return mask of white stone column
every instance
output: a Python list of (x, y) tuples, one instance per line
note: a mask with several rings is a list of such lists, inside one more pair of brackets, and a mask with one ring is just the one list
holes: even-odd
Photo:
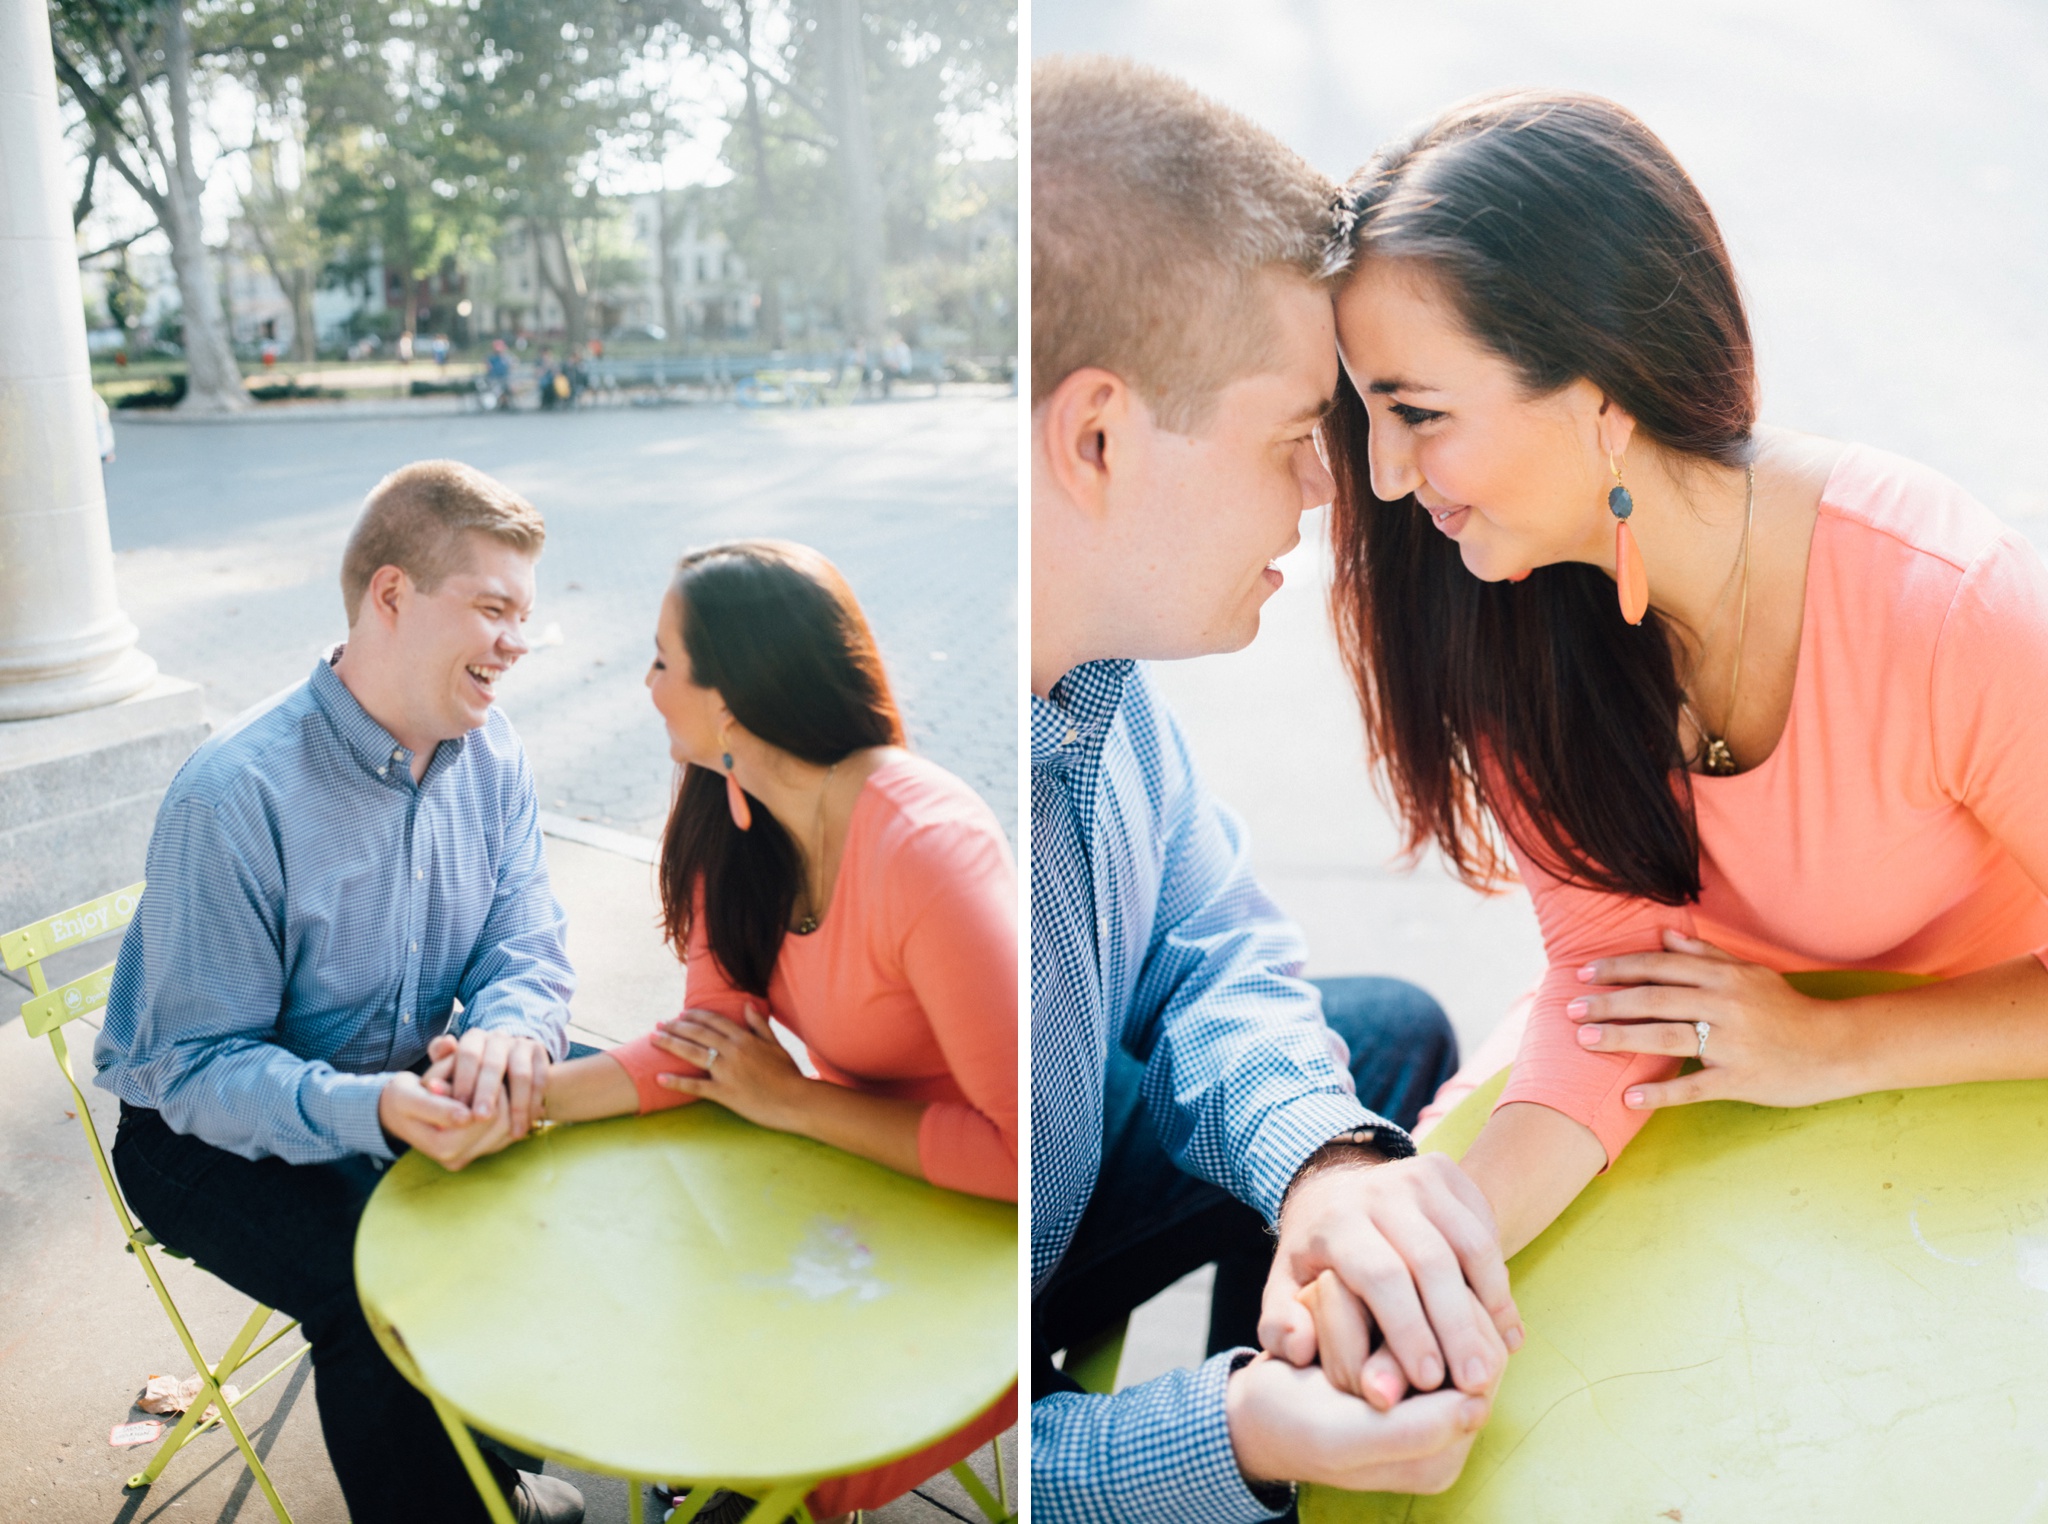
[[(0, 932), (139, 879), (158, 803), (175, 770), (208, 733), (199, 688), (165, 676), (136, 647), (136, 629), (119, 609), (91, 391), (81, 292), (61, 154), (57, 94), (45, 0), (0, 0)], [(12, 1017), (14, 1000), (0, 997), (0, 1022)]]
[(61, 149), (57, 89), (44, 0), (0, 0), (0, 722), (69, 713), (119, 701), (151, 685), (156, 665), (136, 648), (136, 629), (118, 607), (94, 415), (81, 293)]

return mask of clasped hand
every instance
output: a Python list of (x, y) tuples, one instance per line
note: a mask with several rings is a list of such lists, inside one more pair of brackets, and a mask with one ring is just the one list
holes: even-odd
[(1348, 1164), (1321, 1170), (1296, 1186), (1282, 1215), (1275, 1257), (1263, 1298), (1260, 1337), (1267, 1353), (1233, 1376), (1229, 1408), (1233, 1443), (1242, 1469), (1253, 1478), (1324, 1482), (1354, 1490), (1440, 1491), (1454, 1481), (1486, 1416), (1510, 1351), (1524, 1339), (1488, 1202), (1448, 1157), (1428, 1155), (1398, 1162)]
[(458, 1039), (444, 1032), (429, 1042), (430, 1066), (423, 1077), (404, 1072), (391, 1076), (380, 1095), (378, 1113), (382, 1129), (453, 1171), (526, 1135), (542, 1114), (550, 1057), (545, 1045), (535, 1038), (471, 1029)]
[[(1637, 1111), (1723, 1098), (1777, 1107), (1805, 1106), (1854, 1092), (1837, 1072), (1839, 1008), (1798, 992), (1769, 968), (1740, 960), (1706, 942), (1665, 931), (1665, 952), (1624, 955), (1597, 960), (1578, 971), (1582, 983), (1615, 988), (1570, 1001), (1566, 1015), (1579, 1024), (1578, 1041), (1590, 1051), (1702, 1059), (1699, 1071), (1663, 1082), (1630, 1085), (1623, 1102)], [(1709, 1024), (1703, 1053), (1697, 1022)]]

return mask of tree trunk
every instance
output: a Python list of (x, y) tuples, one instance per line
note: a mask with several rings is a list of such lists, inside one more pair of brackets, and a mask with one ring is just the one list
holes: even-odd
[[(571, 350), (579, 350), (587, 340), (588, 324), (587, 303), (588, 293), (580, 262), (572, 240), (566, 236), (563, 220), (557, 217), (531, 219), (530, 225), (537, 247), (536, 265), (543, 281), (555, 296), (564, 313), (564, 343)], [(546, 253), (550, 248), (555, 256), (552, 264)]]
[(759, 102), (759, 91), (752, 59), (752, 0), (746, 0), (741, 9), (742, 45), (746, 55), (746, 118), (756, 177), (760, 265), (754, 273), (761, 286), (761, 300), (754, 337), (774, 351), (784, 348), (786, 341), (780, 274), (779, 227)]
[(294, 312), (294, 331), (293, 358), (300, 362), (311, 364), (317, 360), (317, 339), (314, 297), (315, 278), (313, 272), (302, 268), (292, 272), (293, 278), (288, 290)]
[(883, 233), (881, 193), (875, 167), (859, 0), (826, 0), (820, 17), (829, 23), (827, 72), (846, 222), (849, 337), (873, 347), (881, 341), (884, 318), (881, 282)]
[(163, 222), (169, 241), (183, 308), (184, 345), (187, 363), (187, 390), (179, 410), (200, 413), (233, 413), (251, 406), (231, 346), (219, 290), (204, 242), (200, 204), (203, 188), (193, 158), (190, 109), (191, 44), (182, 7), (174, 3), (163, 12), (166, 79), (172, 121), (173, 155), (167, 167)]
[(662, 312), (662, 325), (668, 336), (667, 343), (675, 344), (680, 332), (677, 320), (673, 247), (679, 214), (674, 206), (670, 191), (665, 186), (658, 194), (658, 219), (657, 234), (659, 269), (659, 288)]

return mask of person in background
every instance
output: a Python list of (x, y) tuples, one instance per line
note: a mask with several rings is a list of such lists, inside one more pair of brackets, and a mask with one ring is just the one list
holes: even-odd
[(485, 392), (493, 407), (503, 409), (509, 404), (512, 389), (513, 367), (506, 342), (502, 338), (493, 340), (485, 368), (483, 380)]

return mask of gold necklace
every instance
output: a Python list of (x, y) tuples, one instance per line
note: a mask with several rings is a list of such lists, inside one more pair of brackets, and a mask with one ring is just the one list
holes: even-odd
[(1754, 506), (1754, 463), (1747, 467), (1745, 527), (1740, 555), (1741, 587), (1738, 617), (1738, 636), (1731, 674), (1730, 693), (1722, 736), (1711, 734), (1689, 701), (1681, 697), (1681, 708), (1704, 744), (1701, 767), (1708, 775), (1729, 776), (1740, 770), (1725, 737), (1735, 717), (1746, 635), (1746, 619), (1749, 590), (1750, 553)]
[[(824, 820), (825, 800), (838, 765), (836, 761), (828, 769), (819, 794), (814, 821), (814, 831), (816, 854), (813, 861), (821, 874), (824, 869)], [(818, 929), (820, 922), (815, 912), (810, 875), (807, 871), (805, 883), (805, 911), (794, 928), (797, 935), (810, 935)]]

